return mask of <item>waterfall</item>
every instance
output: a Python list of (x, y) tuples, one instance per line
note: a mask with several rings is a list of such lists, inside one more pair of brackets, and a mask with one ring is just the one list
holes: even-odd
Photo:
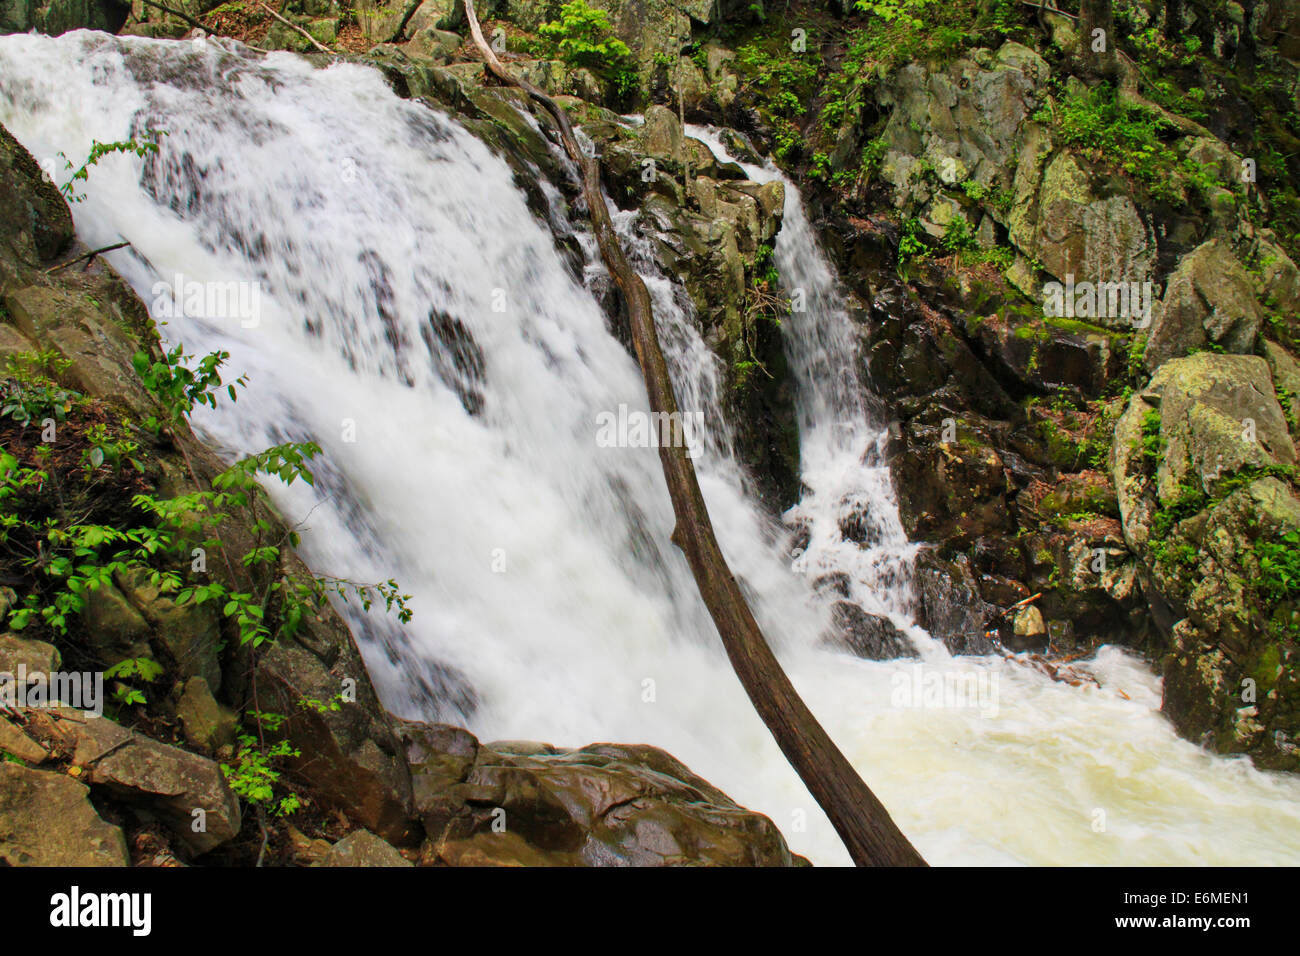
[[(600, 412), (647, 410), (643, 382), (584, 282), (598, 266), (575, 272), (528, 208), (507, 164), (451, 118), (393, 95), (376, 71), (345, 63), (318, 70), (296, 56), (77, 32), (60, 37), (0, 36), (0, 121), (60, 177), (60, 152), (78, 163), (91, 145), (164, 129), (157, 155), (108, 157), (94, 168), (73, 211), (81, 239), (92, 247), (130, 240), (109, 258), (151, 307), (164, 339), (195, 353), (229, 351), (229, 372), (249, 377), (241, 400), (195, 416), (200, 434), (230, 456), (308, 437), (323, 446), (316, 488), (269, 486), (283, 514), (303, 526), (303, 555), (316, 570), (373, 582), (393, 575), (413, 597), (411, 625), (349, 611), (360, 646), (387, 706), (403, 715), (462, 722), (484, 739), (529, 737), (569, 747), (608, 739), (662, 746), (742, 803), (770, 815), (796, 850), (823, 864), (848, 862), (836, 836), (763, 728), (732, 674), (684, 561), (668, 540), (674, 522), (655, 448), (602, 447), (595, 437)], [(1178, 738), (1159, 712), (1159, 681), (1134, 657), (1109, 647), (1091, 664), (1101, 688), (1070, 688), (998, 659), (865, 662), (820, 644), (826, 618), (806, 574), (792, 574), (782, 538), (746, 496), (717, 400), (718, 366), (690, 324), (689, 304), (643, 249), (632, 257), (648, 277), (682, 408), (703, 413), (700, 479), (722, 545), (800, 693), (931, 863), (1283, 863), (1300, 857), (1300, 781), (1213, 756)], [(786, 324), (798, 385), (807, 496), (795, 513), (812, 527), (807, 556), (820, 569), (848, 572), (854, 599), (907, 624), (909, 550), (893, 509), (878, 423), (858, 386), (849, 321), (789, 183), (780, 272), (815, 305)], [(256, 320), (193, 307), (167, 316), (170, 291), (193, 282), (257, 289)], [(968, 676), (993, 693), (973, 701), (924, 696), (931, 676)], [(873, 532), (849, 545), (830, 530), (845, 512), (861, 511)]]
[[(885, 457), (888, 425), (870, 402), (859, 352), (859, 339), (837, 286), (836, 276), (817, 241), (796, 185), (773, 166), (739, 162), (727, 150), (714, 130), (689, 125), (687, 133), (705, 143), (720, 161), (738, 164), (756, 182), (782, 182), (785, 193), (782, 226), (776, 238), (775, 259), (793, 309), (782, 321), (783, 341), (797, 387), (797, 412), (800, 429), (801, 479), (806, 490), (802, 500), (786, 515), (789, 521), (804, 528), (808, 539), (799, 558), (800, 568), (814, 582), (824, 575), (841, 574), (849, 592), (843, 595), (869, 611), (887, 616), (907, 632), (920, 651), (944, 657), (944, 648), (914, 625), (913, 562), (917, 550), (904, 533)], [(854, 533), (846, 535), (842, 529), (851, 524)]]

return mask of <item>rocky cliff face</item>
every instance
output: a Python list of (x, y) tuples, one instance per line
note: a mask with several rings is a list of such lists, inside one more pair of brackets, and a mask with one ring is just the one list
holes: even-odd
[[(986, 4), (946, 13), (920, 3), (931, 16), (919, 37), (876, 20), (853, 24), (805, 11), (739, 39), (737, 82), (717, 91), (714, 110), (755, 110), (774, 150), (809, 179), (827, 241), (857, 289), (872, 378), (897, 415), (894, 476), (908, 534), (937, 546), (920, 568), (923, 623), (950, 639), (992, 625), (1009, 648), (1048, 647), (1059, 653), (1114, 640), (1149, 652), (1166, 677), (1164, 708), (1182, 734), (1222, 752), (1248, 752), (1264, 767), (1297, 769), (1289, 691), (1296, 672), (1294, 381), (1297, 324), (1294, 161), (1282, 158), (1296, 108), (1297, 63), (1276, 32), (1285, 4), (1257, 4), (1245, 18), (1202, 4), (1183, 4), (1177, 23), (1163, 20), (1170, 7), (1116, 5), (1116, 72), (1102, 81), (1086, 72), (1075, 18), (1047, 13), (1041, 23)], [(823, 38), (811, 62), (825, 86), (800, 85), (799, 60), (764, 38), (800, 27)], [(996, 611), (1036, 594), (1036, 606), (999, 619)], [(804, 95), (804, 113), (782, 107), (784, 90)], [(949, 613), (955, 602), (976, 610), (972, 618)]]

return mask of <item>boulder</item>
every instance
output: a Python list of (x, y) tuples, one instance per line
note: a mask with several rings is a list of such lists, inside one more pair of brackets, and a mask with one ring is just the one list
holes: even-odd
[(34, 770), (6, 762), (0, 764), (0, 859), (7, 866), (73, 867), (127, 866), (130, 862), (125, 839), (121, 830), (101, 819), (88, 799), (89, 791), (86, 786), (61, 773)]
[(1145, 391), (1135, 396), (1115, 428), (1112, 463), (1125, 539), (1139, 558), (1144, 589), (1153, 618), (1166, 636), (1163, 709), (1183, 735), (1225, 753), (1248, 753), (1260, 766), (1300, 771), (1300, 717), (1290, 703), (1300, 682), (1300, 657), (1293, 638), (1300, 623), (1300, 599), (1273, 568), (1300, 529), (1300, 500), (1286, 477), (1298, 459), (1265, 359), (1253, 356), (1201, 353), (1162, 364)]
[(1257, 240), (1250, 258), (1259, 266), (1252, 274), (1256, 293), (1259, 301), (1269, 308), (1278, 312), (1285, 318), (1289, 318), (1294, 329), (1300, 314), (1300, 268), (1274, 240), (1276, 236), (1262, 234)]
[(105, 667), (110, 666), (126, 659), (151, 656), (150, 641), (152, 629), (139, 611), (113, 583), (104, 583), (99, 587), (85, 594), (82, 616), (91, 645)]
[(325, 853), (317, 865), (324, 867), (413, 867), (412, 863), (404, 858), (395, 848), (367, 830), (360, 830), (352, 833), (336, 843)]
[[(1042, 58), (1021, 44), (1008, 43), (992, 58), (960, 57), (943, 69), (933, 70), (917, 62), (894, 71), (873, 96), (876, 108), (890, 111), (882, 137), (889, 144), (881, 165), (881, 175), (893, 187), (896, 206), (927, 202), (932, 192), (920, 173), (927, 165), (938, 169), (945, 182), (972, 180), (986, 186), (1009, 186), (1023, 126), (1041, 98), (1041, 88), (1050, 72)], [(841, 130), (836, 149), (842, 159), (861, 150), (859, 140), (869, 124), (870, 110), (864, 108), (861, 115), (849, 116)]]
[(53, 645), (37, 640), (24, 639), (11, 632), (0, 634), (0, 674), (17, 674), (21, 666), (29, 674), (49, 674), (59, 670), (61, 663), (61, 655)]
[(1118, 333), (1104, 326), (1087, 321), (1049, 316), (1032, 316), (1008, 310), (1006, 314), (992, 317), (978, 323), (976, 335), (985, 355), (1001, 371), (1038, 394), (1063, 389), (1091, 399), (1099, 396), (1107, 385), (1122, 373), (1127, 355), (1126, 341)]
[[(1127, 194), (1099, 197), (1093, 192), (1091, 167), (1080, 157), (1067, 151), (1058, 153), (1047, 165), (1033, 201), (1034, 214), (1013, 221), (1009, 238), (1022, 253), (1041, 262), (1043, 269), (1064, 283), (1072, 276), (1074, 281), (1143, 283), (1151, 279), (1156, 249), (1154, 234)], [(1131, 325), (1129, 316), (1110, 316), (1107, 321), (1117, 325)]]
[(1116, 426), (1112, 455), (1114, 480), (1126, 541), (1135, 550), (1145, 547), (1154, 501), (1141, 495), (1150, 482), (1141, 451), (1151, 423), (1158, 415), (1158, 434), (1163, 443), (1153, 489), (1162, 502), (1174, 503), (1190, 484), (1206, 494), (1216, 494), (1225, 481), (1247, 468), (1296, 464), (1297, 453), (1276, 395), (1267, 361), (1256, 356), (1200, 353), (1164, 363), (1144, 391), (1134, 398)]
[[(55, 259), (72, 244), (75, 234), (70, 212), (60, 192), (52, 182), (47, 182), (37, 161), (4, 128), (0, 126), (0, 234), (18, 259), (46, 262)], [(6, 0), (10, 6), (24, 0)], [(0, 6), (0, 12), (11, 7)]]
[(118, 585), (124, 598), (137, 609), (150, 626), (154, 637), (174, 663), (177, 674), (182, 678), (201, 677), (212, 690), (220, 689), (222, 675), (218, 656), (222, 640), (219, 609), (214, 603), (198, 604), (193, 603), (179, 604), (153, 584), (147, 571), (118, 575)]
[(1153, 371), (1168, 360), (1211, 345), (1231, 353), (1254, 352), (1263, 317), (1250, 276), (1237, 260), (1229, 246), (1223, 240), (1215, 239), (1202, 244), (1182, 258), (1168, 280), (1163, 298), (1152, 325), (1144, 356), (1147, 368)]
[(209, 759), (172, 747), (122, 727), (105, 717), (89, 717), (67, 708), (26, 711), (30, 732), (41, 737), (51, 749), (66, 755), (92, 787), (100, 788), (126, 804), (140, 807), (157, 817), (195, 854), (206, 853), (237, 835), (241, 825), (240, 803), (228, 787), (220, 767)]
[[(142, 343), (139, 336), (124, 317), (113, 313), (114, 308), (83, 292), (33, 283), (4, 293), (0, 302), (18, 330), (45, 349), (55, 349), (72, 362), (67, 374), (70, 383), (80, 391), (124, 407), (142, 420), (156, 408), (156, 403), (144, 389), (132, 365), (132, 357)], [(131, 295), (134, 322), (144, 313), (143, 305)]]
[(859, 657), (871, 660), (887, 660), (918, 656), (906, 634), (886, 617), (866, 612), (859, 605), (845, 601), (837, 601), (832, 606), (832, 623), (833, 631), (829, 638), (832, 643), (846, 648)]
[(743, 809), (668, 754), (654, 747), (595, 744), (576, 750), (563, 750), (539, 743), (518, 741), (479, 745), (462, 730), (406, 724), (404, 734), (421, 766), (439, 768), (429, 774), (420, 798), (427, 803), (439, 794), (437, 827), (431, 827), (422, 858), (428, 863), (499, 866), (584, 865), (588, 866), (737, 865), (791, 865), (796, 862), (770, 819)]
[(919, 603), (917, 622), (955, 654), (988, 654), (994, 649), (993, 642), (987, 635), (988, 623), (997, 616), (998, 610), (983, 599), (968, 559), (963, 554), (950, 561), (941, 557), (932, 549), (924, 549), (918, 554), (915, 575), (916, 589)]

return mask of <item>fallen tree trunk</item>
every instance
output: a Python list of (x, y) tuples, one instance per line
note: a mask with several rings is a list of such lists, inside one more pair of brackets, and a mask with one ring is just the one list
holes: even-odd
[[(927, 865), (798, 695), (764, 637), (720, 549), (692, 463), (683, 447), (668, 447), (661, 442), (660, 457), (677, 520), (672, 540), (684, 553), (734, 669), (755, 708), (792, 766), (830, 819), (856, 865)], [(546, 94), (508, 72), (484, 39), (472, 0), (464, 2), (472, 37), (490, 72), (504, 83), (521, 89), (553, 117), (567, 153), (582, 173), (584, 195), (603, 260), (627, 304), (634, 347), (644, 378), (652, 411), (675, 416), (678, 411), (667, 365), (658, 341), (648, 289), (626, 259), (609, 214), (601, 187), (598, 160), (580, 150), (567, 114)]]

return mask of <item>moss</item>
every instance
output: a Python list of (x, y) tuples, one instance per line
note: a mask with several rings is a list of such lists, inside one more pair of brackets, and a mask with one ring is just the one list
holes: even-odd
[(1258, 691), (1262, 694), (1272, 688), (1277, 682), (1282, 662), (1281, 650), (1278, 644), (1269, 644), (1257, 659), (1251, 675), (1255, 679)]

